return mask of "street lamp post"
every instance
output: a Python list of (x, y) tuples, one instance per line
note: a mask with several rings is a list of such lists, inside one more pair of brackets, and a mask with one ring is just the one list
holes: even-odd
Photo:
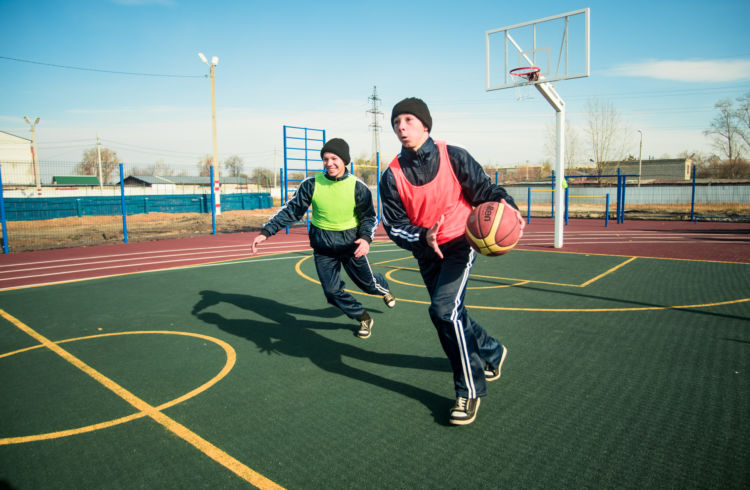
[(31, 128), (32, 138), (32, 168), (34, 175), (36, 188), (37, 192), (37, 196), (41, 196), (41, 189), (40, 174), (38, 165), (37, 154), (37, 149), (35, 131), (35, 127), (39, 122), (41, 118), (37, 117), (32, 124), (31, 120), (28, 117), (24, 116), (24, 120), (29, 124)]
[(202, 53), (198, 53), (199, 58), (210, 67), (211, 92), (212, 114), (212, 127), (213, 149), (213, 155), (212, 164), (214, 168), (214, 182), (213, 182), (215, 197), (215, 211), (217, 215), (221, 214), (220, 197), (220, 169), (218, 161), (216, 122), (215, 80), (215, 68), (218, 63), (218, 57), (213, 56), (210, 63)]
[(642, 150), (643, 134), (641, 130), (637, 130), (640, 134), (639, 156), (639, 168), (638, 187), (642, 186), (641, 185), (642, 163)]

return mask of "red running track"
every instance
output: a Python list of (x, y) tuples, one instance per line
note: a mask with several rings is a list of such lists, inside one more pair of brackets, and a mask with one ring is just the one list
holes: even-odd
[[(236, 233), (180, 239), (14, 253), (0, 256), (0, 290), (4, 290), (166, 269), (242, 259), (252, 257), (250, 245), (256, 233)], [(750, 224), (724, 222), (628, 221), (622, 224), (611, 223), (605, 228), (603, 220), (572, 220), (564, 228), (562, 249), (554, 249), (554, 224), (552, 218), (533, 219), (527, 227), (519, 244), (518, 249), (662, 258), (750, 263)], [(309, 250), (306, 229), (298, 226), (288, 235), (282, 232), (262, 244), (259, 255)], [(381, 228), (374, 239), (384, 241), (389, 240)]]

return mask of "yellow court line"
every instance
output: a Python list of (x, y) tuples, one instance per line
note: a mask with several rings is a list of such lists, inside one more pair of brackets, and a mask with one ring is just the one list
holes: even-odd
[[(585, 287), (612, 273), (622, 267), (634, 261), (637, 257), (631, 257), (618, 265), (581, 284), (571, 284), (537, 280), (495, 276), (481, 275), (472, 273), (470, 277), (475, 278), (490, 279), (512, 281), (522, 284), (536, 284), (551, 285), (565, 287)], [(407, 259), (412, 257), (408, 256), (403, 258), (395, 259), (373, 263), (373, 265), (383, 265), (388, 263)], [(397, 267), (389, 266), (396, 270), (420, 271), (416, 268), (402, 267)], [(469, 288), (472, 289), (479, 289), (477, 288)]]
[[(236, 354), (231, 345), (219, 339), (201, 334), (189, 332), (171, 331), (130, 331), (99, 334), (56, 341), (58, 345), (65, 343), (109, 337), (127, 335), (157, 334), (186, 336), (203, 339), (219, 345), (225, 352), (227, 359), (225, 364), (219, 373), (202, 385), (179, 397), (161, 404), (156, 409), (162, 411), (183, 402), (205, 391), (225, 377), (231, 370), (236, 362)], [(18, 444), (67, 437), (105, 429), (147, 416), (145, 412), (137, 412), (127, 416), (87, 426), (33, 435), (4, 438), (0, 438), (0, 445)], [(0, 359), (9, 357), (33, 350), (44, 348), (44, 345), (38, 344), (32, 346), (1, 354)]]
[[(662, 257), (641, 255), (635, 256), (629, 255), (588, 252), (579, 252), (564, 250), (541, 250), (526, 248), (523, 244), (519, 244), (515, 249), (515, 252), (537, 253), (560, 254), (580, 255), (589, 256), (618, 257), (632, 257), (642, 259), (665, 261), (699, 262), (708, 263), (731, 264), (750, 265), (750, 264), (746, 262), (700, 259), (680, 258)], [(546, 233), (551, 234), (552, 232)]]
[(612, 273), (622, 267), (634, 261), (637, 257), (631, 257), (631, 258), (614, 267), (591, 279), (581, 284), (580, 287), (585, 287)]
[(149, 417), (177, 436), (189, 443), (215, 461), (228, 469), (246, 481), (261, 489), (272, 488), (283, 488), (245, 465), (211, 443), (193, 432), (183, 425), (172, 419), (112, 380), (97, 371), (55, 343), (40, 334), (0, 308), (0, 315), (21, 330), (97, 381), (138, 410), (145, 413)]
[[(500, 311), (556, 312), (615, 312), (646, 311), (676, 309), (693, 309), (727, 305), (748, 302), (750, 298), (742, 298), (738, 299), (711, 303), (700, 304), (640, 307), (614, 308), (592, 308), (588, 309), (576, 308), (540, 308), (518, 307), (501, 307), (493, 306), (473, 305), (465, 304), (466, 308)], [(630, 257), (629, 259), (594, 278), (583, 285), (567, 285), (575, 287), (582, 287), (602, 278), (636, 259), (638, 257)], [(306, 275), (301, 269), (301, 263), (311, 257), (305, 257), (296, 263), (295, 268), (296, 272), (304, 278), (316, 284), (320, 284), (320, 282)], [(418, 304), (429, 305), (430, 301), (415, 300), (398, 297), (398, 301)], [(375, 296), (362, 292), (353, 290), (345, 289), (347, 292), (364, 296)], [(546, 284), (556, 284), (554, 283), (543, 283)]]
[(608, 308), (592, 308), (588, 309), (578, 308), (539, 308), (517, 307), (498, 307), (475, 305), (466, 305), (467, 308), (472, 308), (488, 310), (505, 311), (553, 312), (581, 312), (585, 313), (608, 312), (622, 312), (645, 311), (668, 310), (672, 309), (676, 310), (691, 309), (697, 309), (750, 302), (750, 298), (739, 298), (739, 299), (700, 304), (676, 305), (640, 307)]

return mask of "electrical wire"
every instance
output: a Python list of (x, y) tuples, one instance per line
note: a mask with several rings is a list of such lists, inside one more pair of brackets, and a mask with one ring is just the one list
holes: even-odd
[(36, 61), (16, 58), (3, 56), (0, 56), (0, 59), (52, 67), (66, 69), (85, 71), (113, 74), (135, 76), (153, 77), (174, 78), (207, 78), (209, 75), (187, 75), (165, 74), (160, 74), (137, 72), (131, 72), (99, 69), (66, 65), (62, 65)]

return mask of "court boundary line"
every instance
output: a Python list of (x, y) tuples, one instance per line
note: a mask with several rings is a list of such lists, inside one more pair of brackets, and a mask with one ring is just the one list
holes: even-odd
[[(665, 310), (673, 309), (677, 310), (706, 308), (716, 306), (725, 306), (731, 304), (750, 302), (750, 298), (737, 298), (739, 299), (728, 300), (710, 303), (683, 305), (656, 306), (640, 307), (612, 308), (592, 308), (588, 309), (576, 308), (537, 308), (515, 307), (501, 307), (465, 304), (466, 308), (499, 311), (555, 312), (574, 312), (581, 313), (614, 312), (648, 311)], [(306, 274), (301, 269), (301, 264), (311, 256), (307, 256), (299, 260), (295, 265), (295, 270), (298, 275), (311, 282), (319, 285), (320, 283)], [(631, 257), (630, 259), (616, 266), (594, 278), (595, 281), (640, 257)], [(430, 305), (430, 302), (421, 300), (415, 300), (407, 298), (397, 297), (397, 301), (401, 301), (418, 304)], [(363, 296), (378, 297), (377, 295), (373, 295), (356, 290), (344, 289), (349, 293)], [(582, 286), (548, 283), (543, 284), (573, 287), (586, 287)], [(534, 282), (529, 279), (528, 283)], [(544, 252), (542, 251), (532, 251), (535, 252)]]
[[(161, 411), (179, 404), (202, 393), (217, 383), (229, 373), (236, 363), (236, 353), (231, 345), (222, 340), (202, 334), (191, 332), (158, 330), (156, 331), (130, 331), (105, 333), (54, 341), (59, 344), (110, 337), (129, 335), (158, 334), (192, 337), (210, 341), (222, 348), (227, 356), (227, 361), (219, 373), (203, 384), (176, 398), (155, 407)], [(144, 412), (137, 412), (119, 418), (82, 427), (26, 436), (19, 436), (0, 438), (0, 446), (4, 445), (17, 444), (66, 437), (108, 428), (147, 416)], [(0, 359), (9, 357), (45, 347), (42, 343), (1, 354)]]
[(2, 309), (0, 309), (0, 315), (12, 324), (50, 350), (89, 376), (119, 397), (176, 436), (188, 443), (213, 460), (231, 471), (244, 480), (261, 489), (277, 489), (284, 488), (257, 472), (170, 417), (117, 383), (99, 372), (75, 356)]
[[(101, 279), (153, 272), (187, 269), (197, 267), (209, 266), (226, 263), (241, 263), (256, 260), (255, 256), (245, 256), (245, 258), (236, 258), (202, 262), (197, 262), (193, 264), (158, 268), (141, 271), (133, 271), (72, 279), (14, 286), (0, 288), (0, 292), (80, 282), (84, 281)], [(622, 257), (642, 259), (665, 260), (714, 263), (748, 265), (746, 262), (698, 259), (635, 255), (613, 254), (547, 249), (539, 249), (537, 245), (526, 246), (520, 244), (514, 250), (521, 252), (537, 252), (616, 257)], [(308, 252), (312, 250), (309, 246), (291, 250), (261, 254), (257, 258), (287, 254)], [(395, 246), (391, 240), (376, 241), (372, 244), (382, 245), (387, 244)], [(71, 274), (81, 271), (70, 271)], [(165, 251), (156, 251), (155, 253), (162, 253)], [(83, 260), (82, 257), (76, 260)]]

